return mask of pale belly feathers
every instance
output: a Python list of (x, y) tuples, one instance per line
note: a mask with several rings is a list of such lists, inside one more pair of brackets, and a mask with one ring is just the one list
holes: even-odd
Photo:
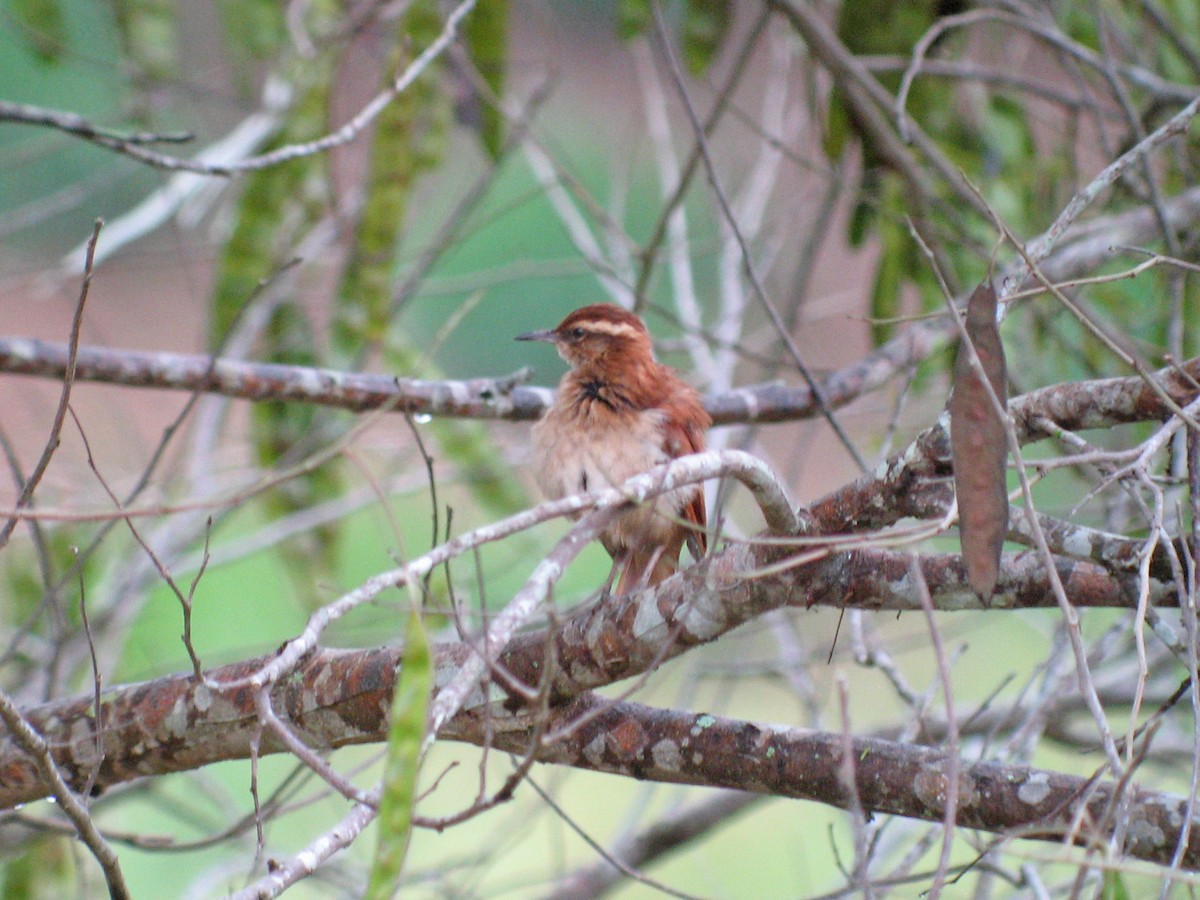
[[(631, 427), (625, 414), (619, 423), (610, 421), (614, 416), (591, 414), (585, 428), (578, 422), (566, 423), (561, 408), (553, 408), (532, 430), (534, 474), (540, 488), (551, 500), (586, 491), (596, 491), (621, 485), (624, 481), (670, 459), (664, 448), (660, 427), (662, 414), (654, 410), (641, 411)], [(644, 542), (659, 542), (665, 539), (673, 524), (698, 488), (690, 485), (661, 495), (654, 501), (630, 510), (619, 518), (602, 538), (610, 553)], [(585, 435), (587, 440), (570, 440), (568, 435)]]

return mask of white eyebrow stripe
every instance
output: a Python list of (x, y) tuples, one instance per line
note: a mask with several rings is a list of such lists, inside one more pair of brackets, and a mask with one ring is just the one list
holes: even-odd
[(640, 331), (627, 323), (593, 319), (588, 319), (575, 323), (575, 327), (580, 327), (593, 332), (614, 336), (621, 336), (630, 337), (638, 335)]

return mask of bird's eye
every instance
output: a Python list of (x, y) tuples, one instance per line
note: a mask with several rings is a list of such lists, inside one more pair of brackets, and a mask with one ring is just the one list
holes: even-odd
[(585, 330), (581, 327), (577, 327), (572, 329), (570, 333), (571, 337), (575, 340), (579, 340), (583, 338), (585, 334)]

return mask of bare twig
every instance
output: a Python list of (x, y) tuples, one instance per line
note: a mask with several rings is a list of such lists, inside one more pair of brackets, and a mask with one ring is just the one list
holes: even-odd
[(335, 131), (313, 141), (287, 145), (266, 153), (234, 161), (219, 163), (183, 159), (147, 149), (144, 141), (131, 141), (92, 125), (74, 114), (28, 107), (17, 109), (14, 103), (0, 109), (0, 116), (7, 112), (9, 120), (58, 128), (157, 168), (213, 176), (225, 176), (268, 168), (291, 160), (324, 152), (354, 141), (379, 115), (395, 97), (407, 89), (452, 42), (462, 21), (475, 5), (476, 0), (463, 0), (448, 14), (441, 33), (386, 88), (371, 99), (349, 120)]
[(601, 861), (565, 875), (546, 895), (546, 900), (585, 900), (605, 895), (632, 871), (637, 871), (649, 863), (683, 848), (690, 842), (707, 837), (714, 830), (762, 799), (751, 793), (726, 791), (708, 800), (675, 811), (641, 831), (624, 839), (608, 850)]
[[(84, 802), (67, 784), (52, 755), (50, 743), (30, 725), (7, 693), (0, 691), (0, 716), (4, 721), (9, 738), (17, 743), (34, 762), (42, 778), (64, 812), (74, 825), (81, 839), (96, 859), (105, 875), (111, 897), (115, 900), (124, 900), (130, 896), (116, 853), (98, 831)], [(100, 708), (95, 710), (98, 721), (101, 714)]]
[[(59, 445), (61, 431), (68, 409), (71, 391), (75, 377), (76, 362), (82, 318), (93, 274), (92, 268), (96, 244), (103, 226), (102, 220), (96, 219), (88, 246), (88, 254), (79, 295), (71, 326), (59, 400), (51, 426), (49, 438), (37, 463), (25, 482), (15, 503), (17, 510), (30, 504), (35, 490)], [(6, 545), (19, 519), (11, 516), (0, 529), (0, 548)]]
[(812, 374), (780, 314), (767, 295), (749, 246), (727, 198), (705, 138), (703, 126), (692, 103), (675, 56), (660, 4), (656, 0), (652, 4), (661, 47), (668, 64), (679, 96), (693, 128), (710, 183), (723, 215), (737, 241), (746, 273), (756, 297), (766, 312), (798, 371), (816, 400), (819, 410), (843, 446), (862, 471), (868, 468), (858, 449), (835, 416), (821, 385)]
[[(1026, 267), (1020, 275), (1006, 280), (1000, 290), (1001, 298), (1006, 297), (1022, 286), (1025, 277), (1034, 273), (1034, 267), (1048, 256), (1069, 227), (1092, 201), (1120, 178), (1132, 167), (1174, 138), (1186, 132), (1191, 121), (1200, 111), (1200, 96), (1197, 96), (1164, 124), (1109, 164), (1075, 195), (1050, 226), (1040, 237), (1025, 246), (1024, 254)], [(986, 213), (994, 219), (994, 212), (989, 209)]]
[[(129, 516), (122, 516), (132, 536), (150, 560), (158, 574), (176, 597), (180, 604), (183, 617), (183, 630), (182, 639), (193, 666), (193, 672), (198, 679), (201, 675), (203, 666), (192, 643), (191, 634), (192, 599), (196, 585), (203, 570), (202, 565), (186, 596), (166, 566), (144, 538)], [(84, 445), (87, 464), (118, 511), (121, 511), (121, 502), (97, 467), (85, 429), (72, 408), (68, 405), (68, 410)]]
[(927, 585), (915, 555), (910, 557), (909, 570), (917, 589), (930, 634), (946, 711), (947, 738), (946, 743), (946, 766), (943, 774), (945, 787), (944, 792), (943, 842), (935, 875), (927, 893), (931, 900), (937, 900), (942, 891), (949, 868), (956, 827), (959, 789), (960, 748), (957, 716), (954, 705), (952, 679), (942, 639), (934, 618), (934, 609)]

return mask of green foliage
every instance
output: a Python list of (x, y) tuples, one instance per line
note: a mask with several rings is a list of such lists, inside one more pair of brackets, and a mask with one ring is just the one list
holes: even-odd
[(433, 663), (429, 644), (418, 608), (414, 607), (410, 613), (406, 630), (403, 662), (397, 677), (390, 713), (390, 720), (378, 822), (378, 844), (365, 896), (371, 900), (385, 900), (395, 895), (398, 889), (404, 860), (411, 837), (413, 813), (417, 795), (416, 789), (429, 700), (433, 685)]
[(653, 14), (650, 0), (616, 0), (617, 33), (622, 39), (629, 40), (645, 32), (652, 27), (653, 19)]
[[(217, 348), (225, 339), (244, 307), (291, 256), (297, 239), (323, 208), (326, 181), (324, 156), (308, 156), (249, 174), (239, 203), (232, 232), (224, 248), (210, 309), (210, 345)], [(320, 64), (307, 64), (305, 87), (276, 139), (269, 144), (268, 149), (314, 139), (326, 131), (329, 82), (333, 60), (326, 59)]]
[(67, 45), (66, 20), (59, 0), (8, 0), (9, 14), (21, 24), (16, 30), (37, 58), (46, 63), (57, 63)]
[[(830, 92), (823, 122), (824, 126), (822, 137), (824, 155), (831, 160), (841, 160), (852, 138), (852, 129), (849, 108), (840, 89), (834, 88)], [(851, 243), (856, 246), (860, 244), (865, 230), (865, 222), (861, 222), (858, 230), (852, 225), (850, 233)], [(864, 179), (868, 177), (868, 172), (863, 172)]]
[[(261, 464), (271, 466), (285, 458), (291, 448), (305, 439), (312, 429), (316, 413), (313, 407), (305, 404), (294, 404), (284, 401), (270, 400), (256, 405), (255, 425), (258, 436), (256, 442)], [(276, 307), (264, 332), (264, 339), (269, 348), (270, 361), (287, 365), (314, 366), (317, 362), (312, 328), (303, 312), (293, 304), (281, 304)]]
[(728, 31), (732, 18), (729, 0), (685, 0), (682, 30), (683, 59), (689, 71), (694, 75), (702, 74), (715, 58)]
[(158, 80), (165, 80), (175, 75), (178, 65), (175, 9), (171, 0), (114, 0), (114, 7), (123, 47), (129, 59), (142, 76)]
[(903, 218), (905, 198), (898, 177), (886, 176), (880, 180), (883, 185), (880, 216), (875, 217), (880, 256), (871, 295), (872, 331), (876, 344), (882, 343), (892, 333), (893, 325), (888, 321), (899, 315), (902, 289), (905, 283), (915, 275), (919, 263), (914, 245)]
[[(495, 98), (503, 97), (508, 53), (508, 30), (509, 0), (479, 0), (464, 28), (464, 40), (474, 65)], [(496, 102), (484, 98), (481, 104), (480, 136), (484, 147), (493, 160), (498, 158), (504, 135), (504, 118)]]
[[(929, 283), (922, 273), (929, 266), (910, 238), (905, 217), (919, 214), (901, 176), (890, 171), (868, 134), (857, 126), (854, 113), (842, 92), (831, 92), (824, 136), (824, 148), (832, 160), (841, 158), (854, 138), (862, 145), (863, 173), (859, 195), (851, 213), (848, 235), (852, 245), (860, 245), (874, 232), (882, 247), (870, 300), (873, 318), (886, 320), (897, 315), (904, 286), (916, 282), (924, 289)], [(853, 53), (911, 55), (913, 46), (936, 20), (941, 5), (935, 0), (898, 4), (878, 0), (849, 0), (842, 6), (838, 24), (839, 36)], [(924, 127), (948, 126), (960, 139), (967, 136), (964, 128), (957, 124), (949, 111), (953, 90), (947, 85), (919, 79), (912, 87), (905, 111)], [(875, 342), (883, 342), (891, 332), (891, 325), (877, 321), (872, 330)], [(940, 302), (940, 293), (920, 290), (926, 306)], [(900, 78), (894, 74), (879, 79), (890, 89), (897, 90)]]
[[(729, 0), (683, 0), (677, 22), (680, 30), (679, 39), (684, 66), (693, 75), (703, 74), (716, 57), (732, 23), (732, 6)], [(629, 40), (654, 30), (654, 12), (650, 0), (616, 0), (616, 32), (621, 39)]]
[[(436, 79), (441, 67), (436, 65), (384, 110), (373, 138), (365, 204), (357, 226), (350, 259), (336, 297), (332, 330), (333, 353), (337, 364), (352, 364), (381, 346), (391, 370), (408, 376), (421, 364), (421, 377), (435, 377), (439, 374), (422, 361), (425, 354), (408, 335), (395, 326), (392, 296), (396, 253), (402, 240), (404, 217), (416, 179), (443, 160), (451, 111), (450, 102)], [(512, 482), (511, 473), (496, 464), (496, 456), (490, 435), (481, 425), (441, 420), (430, 426), (441, 452), (450, 458), (457, 470), (464, 473), (477, 499), (492, 512), (505, 514), (523, 506), (526, 497)], [(488, 0), (483, 9), (486, 19), (475, 28), (475, 46), (483, 72), (490, 68), (502, 77), (506, 12), (505, 4)], [(438, 36), (441, 26), (436, 4), (427, 0), (412, 7), (398, 25), (398, 42), (418, 51)], [(498, 148), (499, 131), (489, 137), (486, 128), (482, 139)], [(493, 90), (502, 86), (502, 80), (494, 81)]]
[[(328, 158), (323, 154), (304, 157), (250, 174), (244, 189), (231, 235), (222, 258), (210, 311), (212, 347), (220, 347), (244, 307), (293, 255), (297, 243), (327, 209), (329, 189)], [(268, 467), (294, 463), (331, 436), (318, 426), (316, 413), (307, 405), (272, 402), (257, 405), (253, 412), (253, 433), (259, 462)], [(328, 131), (329, 90), (337, 60), (335, 50), (325, 48), (316, 59), (294, 59), (290, 66), (298, 96), (271, 148), (313, 140)], [(314, 332), (303, 307), (288, 299), (276, 307), (262, 336), (261, 356), (267, 361), (311, 366), (319, 363)], [(327, 466), (289, 480), (282, 489), (270, 492), (264, 501), (272, 515), (279, 516), (309, 507), (338, 493), (339, 483), (335, 471)], [(296, 588), (311, 596), (317, 573), (331, 565), (332, 532), (321, 528), (307, 532), (301, 544), (291, 543), (284, 548)], [(315, 3), (310, 9), (310, 28), (318, 35), (331, 26), (330, 7)]]
[(70, 839), (63, 837), (41, 837), (29, 842), (14, 853), (10, 851), (0, 870), (0, 896), (17, 900), (53, 900), (75, 893), (77, 872), (72, 857)]
[[(323, 426), (329, 419), (307, 404), (269, 401), (255, 405), (252, 419), (254, 444), (261, 464), (268, 469), (300, 462), (302, 457), (336, 436)], [(336, 533), (335, 525), (313, 527), (280, 546), (297, 592), (315, 605), (318, 600), (314, 586), (319, 575), (329, 571), (333, 563)], [(276, 307), (264, 335), (269, 362), (313, 367), (318, 362), (311, 324), (297, 305), (288, 303)], [(326, 464), (288, 480), (263, 497), (270, 516), (281, 516), (309, 508), (340, 493), (341, 480), (335, 467)]]
[(952, 158), (975, 176), (974, 180), (981, 188), (989, 203), (1010, 227), (1021, 233), (1043, 221), (1041, 215), (1050, 215), (1051, 197), (1045, 193), (1044, 164), (1039, 161), (1029, 123), (1027, 112), (1023, 105), (1003, 95), (992, 95), (984, 107), (979, 138), (961, 152), (955, 153)]
[(235, 57), (247, 60), (266, 58), (277, 52), (286, 38), (285, 7), (273, 0), (219, 0), (217, 5), (228, 45), (233, 50)]
[[(442, 160), (451, 111), (449, 101), (435, 79), (441, 68), (436, 65), (391, 102), (381, 115), (374, 133), (365, 201), (357, 227), (350, 259), (337, 294), (332, 329), (334, 354), (339, 361), (361, 359), (370, 348), (381, 346), (392, 317), (391, 293), (395, 256), (410, 192), (418, 176)], [(399, 23), (397, 39), (400, 44), (422, 49), (436, 38), (441, 28), (436, 3), (427, 0), (413, 5)]]
[[(6, 547), (5, 553), (17, 555), (19, 561), (5, 568), (7, 602), (3, 609), (3, 621), (12, 629), (23, 626), (32, 616), (34, 633), (48, 635), (54, 620), (76, 626), (80, 623), (79, 600), (79, 576), (74, 576), (63, 582), (61, 589), (55, 590), (54, 580), (60, 578), (62, 573), (70, 572), (77, 562), (76, 548), (87, 543), (87, 532), (82, 526), (64, 525), (40, 529), (44, 561), (36, 558), (34, 548), (21, 545)], [(99, 565), (94, 556), (83, 562), (83, 583), (93, 583)], [(45, 602), (58, 607), (53, 616), (35, 615)], [(47, 587), (46, 578), (52, 581)]]
[[(1154, 45), (1158, 54), (1157, 64), (1166, 78), (1183, 83), (1193, 83), (1199, 74), (1191, 61), (1173, 43), (1162, 41), (1155, 41)], [(1200, 6), (1191, 0), (1162, 0), (1161, 4), (1169, 21), (1176, 23), (1176, 32), (1180, 35), (1189, 36), (1200, 33)]]
[[(911, 238), (906, 219), (919, 219), (928, 235), (945, 237), (938, 242), (939, 260), (951, 270), (944, 273), (953, 284), (976, 283), (987, 271), (997, 232), (991, 220), (966, 210), (963, 201), (939, 181), (932, 182), (936, 197), (918, 195), (902, 171), (893, 169), (865, 131), (859, 128), (844, 95), (834, 90), (829, 101), (824, 144), (833, 159), (844, 154), (852, 140), (862, 145), (863, 171), (859, 192), (850, 216), (847, 235), (856, 246), (873, 237), (881, 249), (871, 295), (872, 317), (884, 320), (897, 316), (905, 290), (915, 288), (923, 311), (935, 310), (944, 302), (930, 263)], [(953, 81), (918, 75), (904, 103), (907, 116), (935, 142), (948, 163), (961, 171), (1016, 234), (1025, 234), (1050, 220), (1063, 200), (1059, 186), (1070, 175), (1068, 154), (1038, 152), (1026, 103), (1003, 91), (965, 91)], [(931, 0), (910, 4), (893, 4), (877, 0), (849, 0), (841, 9), (838, 33), (852, 53), (911, 57), (915, 44), (954, 4)], [(935, 41), (927, 55), (952, 54), (960, 37), (952, 30)], [(894, 94), (900, 87), (900, 73), (880, 74), (879, 81)], [(893, 329), (884, 321), (872, 328), (875, 342), (886, 340)], [(914, 165), (924, 166), (923, 156), (910, 144)]]
[[(327, 188), (326, 159), (321, 155), (304, 157), (248, 175), (231, 233), (222, 256), (211, 308), (210, 344), (218, 347), (245, 305), (290, 256), (299, 235), (317, 218), (325, 204)], [(285, 116), (284, 124), (268, 149), (317, 138), (328, 129), (328, 96), (335, 60), (329, 51), (316, 60), (294, 60), (291, 66), (297, 99)]]
[(1122, 872), (1112, 869), (1104, 871), (1103, 882), (1100, 896), (1101, 900), (1132, 900), (1132, 895), (1126, 885)]

